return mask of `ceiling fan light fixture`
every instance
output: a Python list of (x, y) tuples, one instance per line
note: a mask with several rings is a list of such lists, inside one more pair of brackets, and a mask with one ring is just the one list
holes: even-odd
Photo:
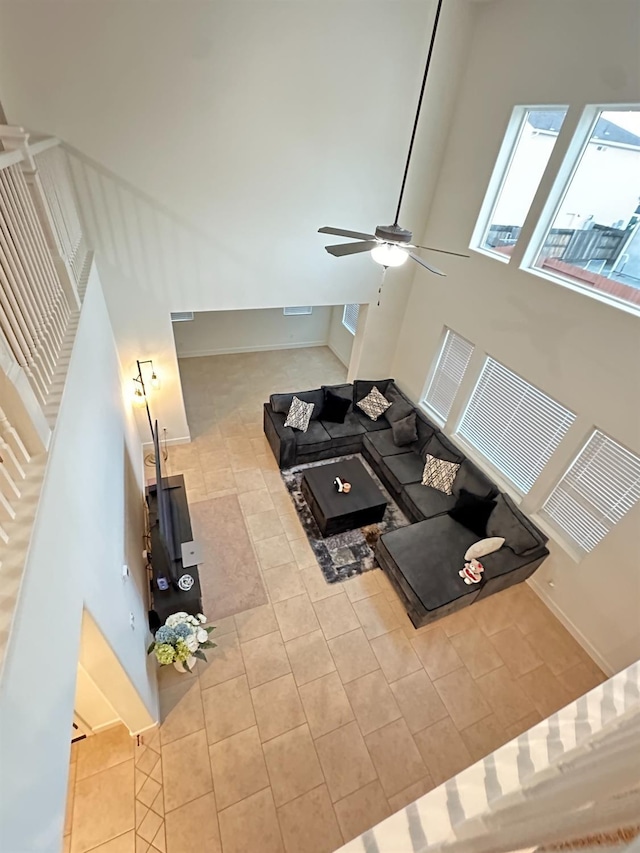
[(399, 246), (387, 243), (382, 243), (371, 250), (371, 257), (377, 263), (386, 267), (395, 267), (400, 266), (405, 263), (409, 256), (407, 252)]

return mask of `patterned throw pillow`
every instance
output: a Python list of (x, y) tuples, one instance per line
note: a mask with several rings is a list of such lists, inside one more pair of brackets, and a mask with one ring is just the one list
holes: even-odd
[(294, 395), (284, 426), (291, 427), (299, 430), (303, 432), (307, 431), (313, 410), (315, 404), (304, 402)]
[(427, 454), (422, 480), (422, 485), (434, 488), (448, 495), (452, 495), (452, 486), (461, 464), (447, 461)]
[(375, 385), (368, 394), (356, 404), (371, 420), (376, 421), (392, 404), (381, 394)]

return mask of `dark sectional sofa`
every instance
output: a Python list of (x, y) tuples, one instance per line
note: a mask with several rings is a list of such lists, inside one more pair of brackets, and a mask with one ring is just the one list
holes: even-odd
[[(315, 404), (309, 429), (303, 432), (284, 426), (293, 394), (274, 394), (264, 406), (264, 431), (280, 468), (361, 452), (412, 524), (383, 535), (378, 542), (376, 556), (381, 567), (396, 589), (414, 626), (420, 627), (528, 578), (548, 555), (547, 538), (490, 479), (460, 451), (390, 379), (365, 381), (327, 387), (334, 393), (353, 403), (342, 424), (322, 421), (320, 417), (324, 401), (324, 388), (295, 394), (299, 398)], [(465, 550), (482, 537), (447, 515), (455, 505), (461, 490), (483, 498), (494, 498), (497, 503), (487, 535), (502, 535), (506, 541), (500, 550), (481, 558), (485, 570), (481, 584), (466, 585), (457, 573), (463, 567)], [(374, 385), (404, 411), (415, 410), (418, 439), (411, 444), (399, 446), (394, 442), (391, 425), (385, 414), (374, 422), (354, 404), (367, 395)], [(426, 453), (461, 464), (450, 495), (421, 484)]]

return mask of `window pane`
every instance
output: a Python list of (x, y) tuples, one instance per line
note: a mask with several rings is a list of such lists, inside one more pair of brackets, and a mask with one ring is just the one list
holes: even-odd
[(483, 248), (495, 251), (509, 256), (516, 242), (553, 149), (566, 114), (566, 108), (553, 110), (543, 109), (529, 109), (520, 121), (520, 126), (512, 150), (511, 158), (485, 233), (481, 244)]
[(585, 287), (605, 293), (624, 302), (640, 306), (640, 109), (601, 112), (534, 265), (548, 273), (560, 276)]
[(576, 545), (584, 552), (592, 550), (598, 543), (640, 499), (640, 459), (600, 431), (596, 431), (551, 493), (542, 508), (542, 513)]
[(463, 378), (473, 351), (473, 345), (460, 336), (448, 329), (438, 356), (437, 362), (425, 396), (424, 401), (443, 421), (447, 420), (455, 397)]
[(343, 315), (343, 324), (354, 336), (356, 332), (359, 314), (359, 304), (348, 304), (344, 306)]
[(524, 493), (528, 492), (575, 419), (575, 415), (559, 403), (490, 357), (486, 362), (458, 429), (458, 433), (477, 449)]

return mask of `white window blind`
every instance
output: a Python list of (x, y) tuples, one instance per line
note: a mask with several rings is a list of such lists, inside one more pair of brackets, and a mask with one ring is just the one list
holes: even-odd
[(493, 359), (488, 358), (459, 426), (458, 433), (477, 449), (500, 471), (504, 474), (524, 493), (528, 492), (575, 419), (573, 413)]
[(171, 312), (171, 321), (173, 322), (192, 321), (194, 318), (194, 311), (185, 311), (183, 312)]
[(288, 316), (307, 315), (312, 314), (312, 306), (296, 306), (292, 307), (285, 307), (283, 310), (284, 315)]
[(640, 498), (640, 459), (600, 431), (595, 431), (543, 505), (541, 513), (563, 532), (584, 552), (592, 550), (600, 541), (622, 518)]
[(472, 344), (448, 328), (428, 387), (423, 401), (444, 421), (447, 420), (456, 395), (465, 373), (474, 348)]
[(344, 306), (343, 317), (343, 324), (352, 334), (356, 334), (360, 304), (349, 304)]

